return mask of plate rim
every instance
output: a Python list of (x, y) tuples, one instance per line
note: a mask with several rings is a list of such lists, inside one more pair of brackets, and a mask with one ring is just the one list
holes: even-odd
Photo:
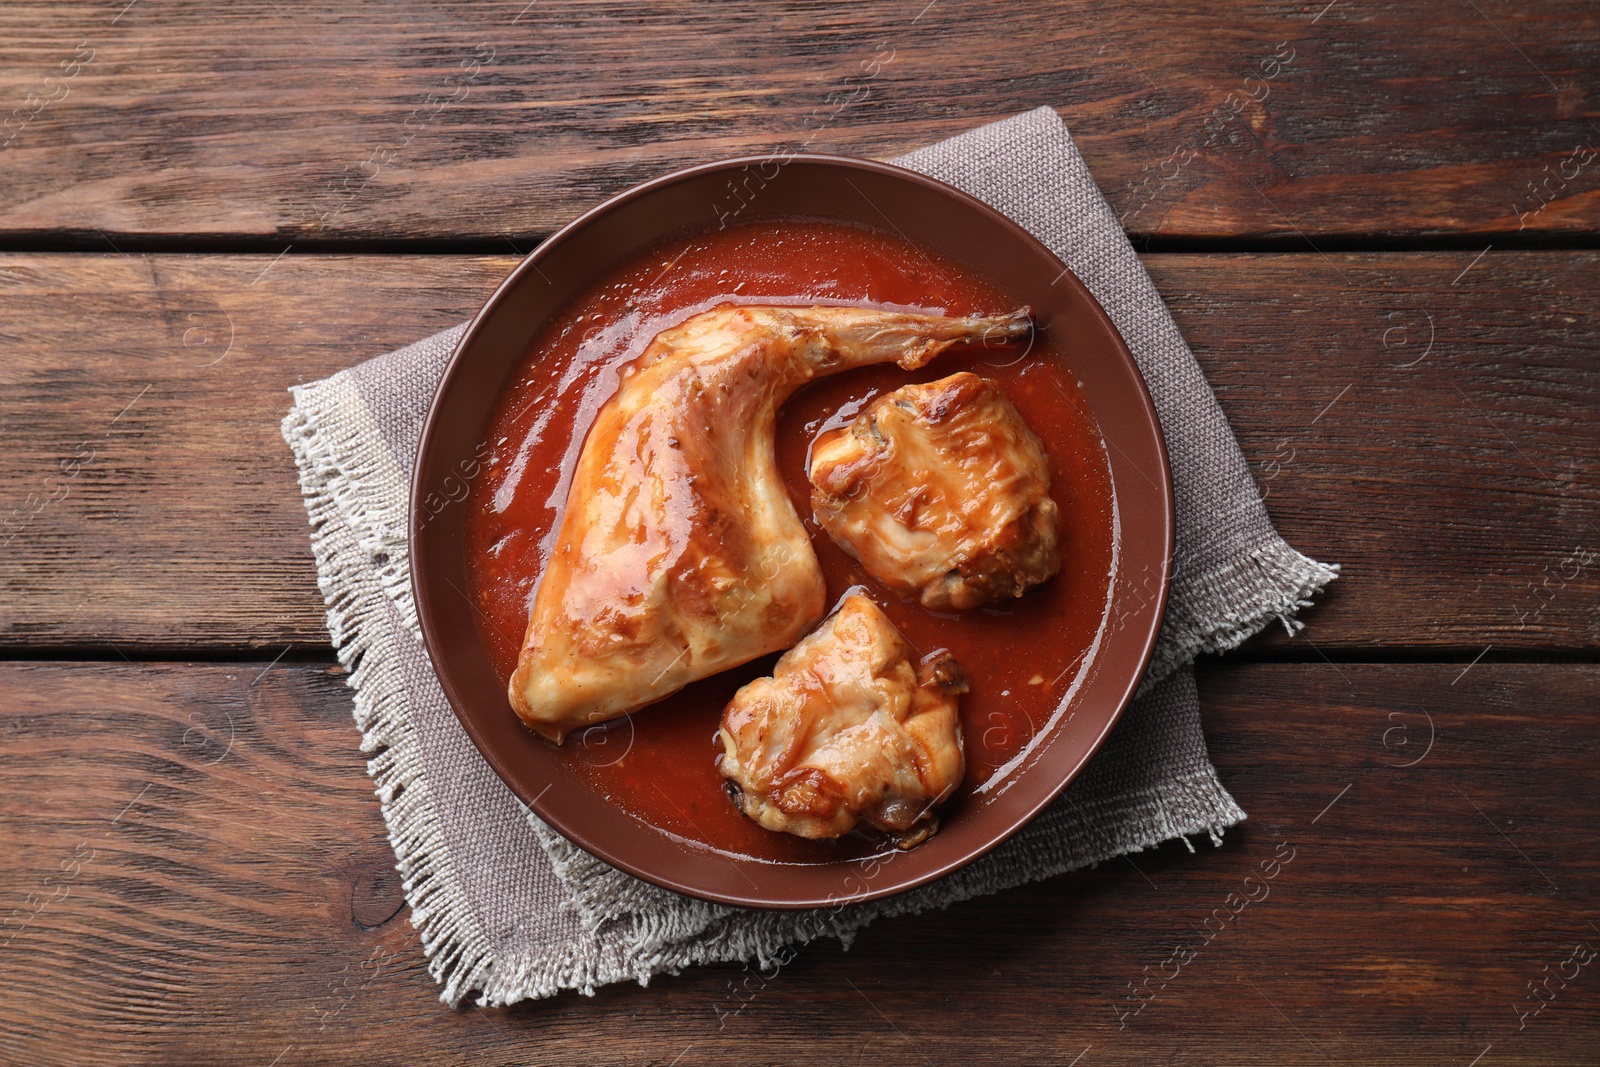
[[(890, 163), (822, 153), (781, 153), (730, 157), (674, 170), (617, 193), (555, 231), (520, 261), (478, 309), (455, 344), (429, 400), (408, 483), (407, 521), (409, 580), (424, 650), (449, 706), (478, 753), (513, 794), (552, 829), (594, 857), (658, 887), (706, 901), (756, 909), (787, 911), (837, 907), (887, 898), (929, 884), (979, 860), (1026, 827), (1082, 774), (1128, 709), (1149, 667), (1169, 602), (1174, 568), (1176, 506), (1169, 455), (1160, 418), (1142, 371), (1120, 330), (1088, 286), (1042, 241), (1010, 217), (960, 189), (922, 173)], [(436, 651), (435, 609), (417, 559), (429, 556), (428, 539), (421, 534), (429, 516), (416, 505), (422, 497), (427, 455), (444, 416), (441, 403), (490, 317), (542, 260), (597, 220), (626, 204), (667, 187), (711, 174), (774, 164), (807, 163), (871, 172), (919, 184), (956, 200), (1036, 248), (1062, 269), (1057, 281), (1066, 278), (1106, 330), (1134, 375), (1135, 399), (1152, 427), (1159, 463), (1158, 498), (1165, 515), (1158, 593), (1138, 658), (1139, 666), (1122, 688), (1115, 708), (1073, 769), (987, 841), (921, 873), (853, 893), (783, 900), (712, 891), (592, 842), (557, 813), (542, 809), (543, 794), (527, 797), (494, 744), (486, 742)], [(863, 863), (871, 856), (838, 861), (841, 868)]]

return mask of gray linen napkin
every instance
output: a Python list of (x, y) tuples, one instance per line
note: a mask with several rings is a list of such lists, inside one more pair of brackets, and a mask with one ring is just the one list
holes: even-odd
[(771, 960), (787, 946), (827, 934), (845, 942), (875, 917), (933, 909), (1206, 831), (1213, 841), (1245, 815), (1219, 782), (1206, 754), (1191, 663), (1197, 651), (1230, 649), (1276, 618), (1297, 629), (1293, 616), (1336, 572), (1288, 547), (1271, 526), (1257, 487), (1202, 373), (1054, 110), (1041, 108), (904, 156), (894, 162), (954, 184), (1012, 217), (1058, 254), (1099, 298), (1133, 351), (1158, 407), (1171, 458), (1177, 503), (1176, 566), (1170, 604), (1157, 651), (1141, 692), (1095, 759), (1055, 804), (1006, 844), (965, 869), (926, 887), (881, 902), (802, 913), (763, 912), (712, 905), (649, 886), (593, 858), (546, 827), (515, 798), (479, 756), (448, 707), (418, 636), (406, 556), (407, 482), (427, 404), (461, 328), (449, 330), (300, 388), (282, 430), (297, 460), (332, 640), (355, 692), (354, 711), (413, 915), (445, 1002), (454, 1005), (475, 989), (485, 1007), (594, 986), (712, 961)]

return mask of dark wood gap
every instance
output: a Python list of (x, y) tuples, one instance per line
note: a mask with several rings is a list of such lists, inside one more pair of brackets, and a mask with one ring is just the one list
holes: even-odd
[(1600, 649), (1589, 648), (1509, 649), (1502, 651), (1492, 647), (1442, 647), (1414, 648), (1392, 647), (1319, 649), (1308, 644), (1299, 644), (1295, 647), (1245, 648), (1218, 655), (1202, 655), (1198, 661), (1201, 666), (1214, 665), (1224, 667), (1235, 664), (1395, 664), (1404, 665), (1561, 664), (1583, 664), (1600, 663)]
[[(0, 253), (169, 254), (298, 255), (333, 254), (352, 255), (473, 256), (528, 255), (548, 234), (481, 235), (411, 238), (308, 238), (292, 236), (107, 234), (99, 230), (0, 234)], [(1276, 233), (1244, 236), (1129, 233), (1131, 244), (1140, 253), (1236, 254), (1243, 253), (1383, 253), (1517, 251), (1600, 251), (1600, 231), (1545, 233), (1508, 231), (1411, 235), (1369, 234), (1306, 235), (1301, 233)]]
[(125, 644), (49, 646), (0, 645), (0, 664), (27, 662), (45, 663), (126, 664), (136, 667), (187, 663), (264, 665), (277, 664), (311, 666), (334, 666), (339, 662), (331, 645), (292, 644), (278, 649), (233, 645), (217, 645), (189, 648)]

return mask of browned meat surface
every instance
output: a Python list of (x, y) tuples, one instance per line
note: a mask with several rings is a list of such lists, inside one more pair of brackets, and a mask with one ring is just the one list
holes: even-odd
[(811, 545), (778, 474), (773, 452), (776, 410), (795, 389), (813, 378), (860, 366), (890, 362), (916, 368), (953, 343), (1025, 335), (1028, 316), (947, 318), (846, 307), (725, 306), (697, 315), (658, 335), (624, 376), (619, 392), (602, 408), (581, 449), (555, 548), (538, 588), (509, 692), (514, 711), (532, 728), (559, 742), (569, 730), (636, 710), (698, 679), (794, 644), (825, 611), (823, 579)]
[(987, 602), (1017, 596), (1058, 572), (1058, 507), (1051, 498), (1048, 465), (1040, 442), (994, 383), (964, 371), (933, 383), (905, 386), (877, 399), (845, 430), (822, 440), (813, 449), (810, 468), (815, 516), (832, 537), (858, 559), (869, 574), (891, 590), (935, 610), (966, 610)]
[(767, 828), (810, 838), (837, 837), (863, 821), (894, 834), (901, 847), (912, 847), (938, 830), (933, 808), (959, 784), (964, 772), (964, 750), (958, 715), (959, 697), (967, 688), (958, 665), (947, 653), (936, 653), (921, 664), (912, 664), (912, 651), (885, 613), (863, 595), (849, 595), (836, 613), (779, 660), (773, 675), (744, 685), (725, 709), (720, 730), (719, 770), (735, 787), (735, 799), (747, 815)]

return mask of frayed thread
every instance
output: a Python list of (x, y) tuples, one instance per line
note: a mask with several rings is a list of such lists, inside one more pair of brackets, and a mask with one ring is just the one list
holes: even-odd
[[(358, 486), (362, 480), (395, 481), (400, 474), (372, 442), (382, 441), (374, 426), (360, 424), (365, 411), (343, 372), (323, 382), (291, 389), (295, 402), (280, 429), (296, 459), (331, 640), (354, 695), (353, 717), (362, 737), (362, 751), (373, 755), (367, 765), (383, 814), (414, 927), (421, 937), (430, 975), (441, 985), (441, 1000), (452, 1006), (493, 979), (496, 960), (459, 883), (425, 775), (390, 626), (396, 614), (415, 628), (408, 592), (403, 604), (390, 593), (397, 582), (406, 582), (404, 536), (370, 514)], [(358, 528), (378, 531), (359, 540), (353, 532)]]

